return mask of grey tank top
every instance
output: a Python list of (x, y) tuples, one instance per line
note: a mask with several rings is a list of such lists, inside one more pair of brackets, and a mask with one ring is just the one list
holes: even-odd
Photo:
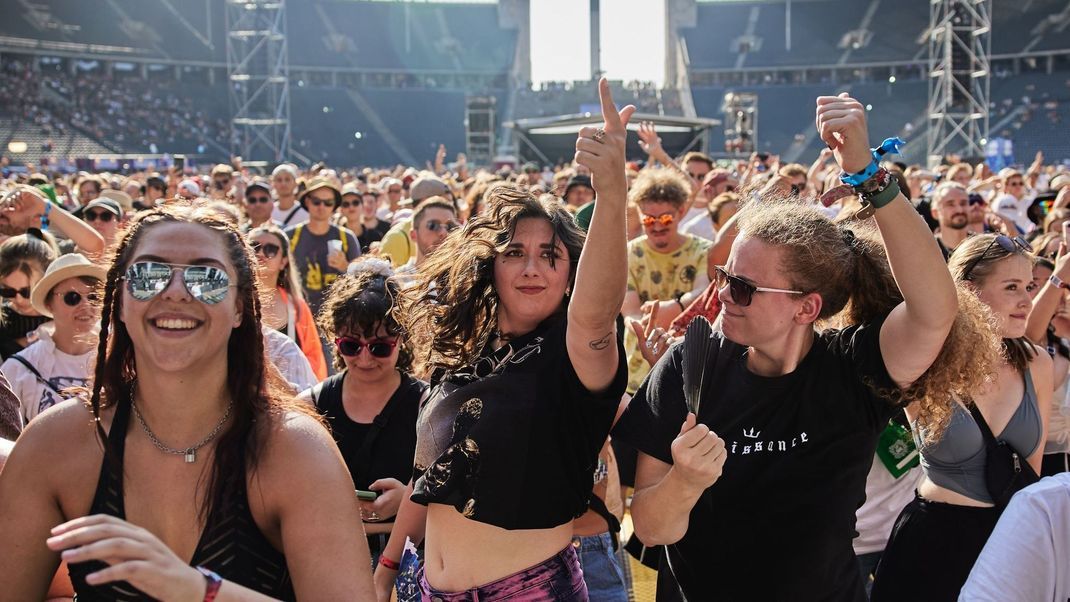
[[(985, 470), (987, 456), (983, 436), (980, 429), (967, 409), (956, 403), (949, 425), (939, 441), (931, 446), (922, 446), (920, 437), (915, 430), (915, 438), (921, 451), (920, 462), (926, 476), (935, 484), (980, 502), (994, 503), (986, 487)], [(1042, 420), (1037, 407), (1037, 398), (1030, 373), (1027, 369), (1024, 375), (1025, 392), (1021, 401), (1002, 433), (993, 433), (997, 439), (1007, 442), (1024, 457), (1031, 456), (1041, 443)]]

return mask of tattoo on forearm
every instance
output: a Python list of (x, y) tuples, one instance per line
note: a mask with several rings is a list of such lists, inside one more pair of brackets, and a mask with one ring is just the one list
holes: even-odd
[(613, 336), (613, 332), (610, 332), (600, 339), (589, 341), (589, 347), (594, 350), (598, 351), (606, 349), (609, 346)]

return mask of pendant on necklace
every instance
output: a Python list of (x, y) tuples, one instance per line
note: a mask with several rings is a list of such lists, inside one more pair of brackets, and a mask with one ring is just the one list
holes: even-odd
[(196, 449), (190, 448), (185, 451), (184, 459), (186, 463), (194, 463), (196, 460)]

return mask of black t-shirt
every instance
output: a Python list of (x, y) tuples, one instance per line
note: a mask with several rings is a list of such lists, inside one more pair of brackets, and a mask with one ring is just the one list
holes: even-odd
[[(770, 378), (753, 374), (746, 368), (746, 348), (715, 335), (721, 361), (708, 363), (698, 419), (725, 440), (728, 455), (720, 479), (702, 495), (691, 513), (688, 531), (680, 541), (667, 547), (671, 569), (688, 599), (747, 600), (866, 600), (852, 547), (856, 509), (861, 506), (878, 436), (895, 410), (892, 403), (874, 393), (873, 387), (895, 389), (879, 353), (879, 323), (818, 334), (808, 354), (792, 374)], [(654, 367), (615, 429), (613, 434), (634, 444), (640, 451), (671, 465), (670, 447), (686, 417), (682, 375), (684, 345), (676, 345)]]
[(488, 352), (472, 366), (437, 380), (420, 415), (412, 500), (421, 504), (439, 503), (453, 506), (470, 519), (507, 529), (546, 529), (564, 524), (587, 511), (598, 454), (608, 435), (627, 380), (627, 364), (623, 347), (618, 339), (618, 368), (611, 385), (598, 395), (585, 389), (575, 372), (566, 349), (567, 319), (561, 314), (546, 321), (533, 332), (517, 338), (495, 352)]
[(25, 337), (52, 318), (44, 316), (25, 316), (16, 312), (11, 305), (5, 304), (0, 307), (2, 314), (0, 318), (0, 358), (6, 359), (25, 348), (18, 343), (16, 339)]
[(369, 252), (370, 245), (374, 242), (380, 241), (390, 229), (390, 223), (379, 220), (373, 228), (364, 227), (362, 232), (357, 238), (363, 253)]
[(347, 370), (325, 380), (315, 398), (317, 410), (327, 419), (335, 440), (351, 474), (355, 488), (365, 490), (377, 479), (394, 478), (405, 484), (409, 480), (416, 443), (416, 423), (421, 399), (427, 388), (427, 384), (403, 373), (401, 383), (375, 420), (382, 420), (389, 410), (389, 415), (365, 455), (365, 465), (360, 465), (361, 450), (373, 425), (354, 422), (345, 412), (342, 401), (342, 386)]

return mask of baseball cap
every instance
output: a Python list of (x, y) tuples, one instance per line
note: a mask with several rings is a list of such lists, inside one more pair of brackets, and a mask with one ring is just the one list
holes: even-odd
[(566, 186), (563, 197), (567, 197), (569, 193), (574, 187), (581, 186), (594, 190), (592, 184), (590, 177), (585, 175), (575, 175), (570, 178)]
[(414, 205), (424, 200), (433, 196), (446, 196), (451, 192), (449, 187), (444, 181), (437, 177), (431, 176), (423, 176), (414, 181), (410, 188), (410, 197)]
[(119, 219), (123, 219), (124, 211), (120, 204), (110, 198), (101, 196), (87, 204), (84, 208), (83, 212), (93, 208), (99, 207), (107, 210), (116, 215)]
[(266, 192), (270, 195), (272, 191), (271, 184), (264, 178), (257, 177), (247, 184), (245, 188), (247, 194), (251, 189), (258, 188)]

